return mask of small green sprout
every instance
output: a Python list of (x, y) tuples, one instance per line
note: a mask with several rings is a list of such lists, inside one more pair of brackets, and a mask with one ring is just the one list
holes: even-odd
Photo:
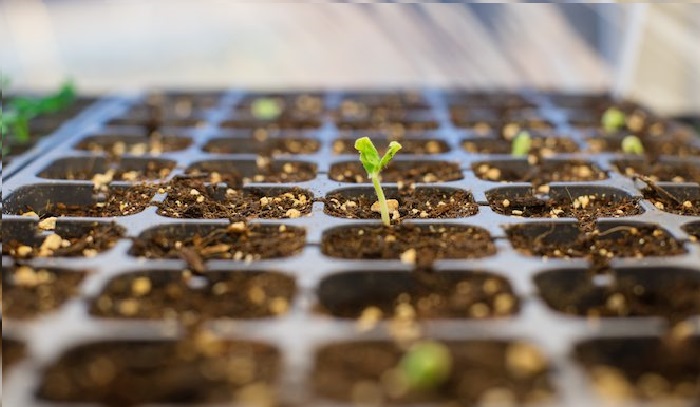
[(277, 118), (281, 115), (283, 107), (282, 104), (279, 100), (272, 98), (258, 98), (252, 102), (251, 107), (251, 112), (254, 117), (258, 119), (265, 120), (273, 120)]
[(532, 140), (529, 132), (525, 131), (521, 131), (512, 141), (511, 155), (517, 157), (527, 156), (531, 148)]
[(55, 113), (65, 108), (74, 102), (76, 95), (75, 87), (72, 82), (68, 81), (63, 83), (60, 89), (55, 93), (46, 97), (41, 98), (25, 97), (18, 97), (11, 100), (8, 104), (8, 109), (2, 111), (2, 130), (3, 134), (7, 131), (12, 130), (13, 135), (19, 142), (25, 142), (29, 140), (29, 121), (34, 118), (41, 115), (51, 113)]
[(388, 206), (382, 189), (380, 183), (380, 173), (388, 164), (397, 152), (402, 148), (401, 144), (395, 141), (390, 142), (387, 152), (380, 158), (378, 152), (369, 137), (363, 137), (356, 140), (354, 146), (356, 150), (360, 152), (360, 160), (370, 179), (372, 180), (379, 203), (382, 220), (385, 226), (390, 226), (390, 220)]
[(603, 128), (606, 133), (614, 133), (621, 130), (625, 128), (626, 122), (626, 116), (624, 112), (615, 107), (610, 107), (604, 112), (602, 116), (601, 123)]
[(643, 145), (641, 141), (637, 136), (633, 135), (628, 135), (622, 140), (621, 144), (622, 150), (625, 154), (636, 155), (643, 155), (645, 151)]
[(442, 384), (449, 378), (452, 367), (452, 357), (448, 348), (443, 344), (432, 341), (423, 341), (415, 344), (405, 353), (399, 364), (399, 370), (407, 382), (410, 389), (419, 390), (431, 390)]

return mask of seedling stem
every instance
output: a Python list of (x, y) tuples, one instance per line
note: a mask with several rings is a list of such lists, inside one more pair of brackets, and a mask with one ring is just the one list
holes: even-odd
[(355, 141), (355, 148), (360, 154), (360, 160), (369, 177), (372, 181), (378, 199), (382, 221), (385, 226), (390, 226), (390, 219), (388, 206), (382, 189), (380, 183), (380, 171), (385, 168), (397, 152), (402, 148), (401, 144), (395, 141), (390, 142), (388, 150), (380, 159), (379, 154), (370, 138), (366, 137), (362, 137)]

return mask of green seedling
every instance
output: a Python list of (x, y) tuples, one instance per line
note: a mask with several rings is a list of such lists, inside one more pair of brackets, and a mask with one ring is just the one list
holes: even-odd
[(373, 183), (380, 207), (381, 217), (384, 225), (389, 226), (390, 220), (388, 206), (382, 189), (380, 183), (380, 173), (388, 164), (397, 152), (402, 148), (401, 144), (395, 141), (390, 142), (387, 152), (380, 158), (379, 154), (374, 145), (369, 137), (363, 137), (356, 140), (354, 146), (356, 150), (360, 153), (360, 160), (369, 177)]
[(281, 115), (282, 111), (282, 104), (279, 100), (272, 98), (258, 98), (252, 102), (251, 107), (251, 112), (254, 117), (258, 119), (265, 120), (273, 120), (277, 118)]
[(399, 364), (399, 371), (406, 380), (410, 389), (424, 391), (433, 389), (441, 385), (449, 378), (453, 363), (451, 354), (448, 348), (443, 344), (431, 341), (423, 341), (413, 345), (404, 355)]
[(625, 154), (636, 155), (643, 155), (645, 151), (642, 143), (640, 139), (636, 136), (632, 135), (628, 135), (622, 140), (621, 144), (622, 150)]
[(530, 134), (526, 131), (522, 131), (513, 139), (511, 149), (511, 156), (518, 157), (527, 156), (530, 152), (532, 141)]
[(615, 107), (608, 108), (603, 114), (601, 121), (602, 126), (605, 132), (609, 134), (614, 133), (621, 130), (625, 128), (626, 124), (626, 116), (624, 112)]
[(34, 118), (44, 114), (55, 113), (65, 108), (74, 102), (76, 95), (75, 87), (72, 82), (66, 81), (56, 93), (42, 98), (20, 97), (12, 99), (8, 104), (8, 109), (2, 111), (2, 128), (3, 134), (11, 130), (15, 139), (21, 142), (25, 142), (29, 140), (29, 121)]

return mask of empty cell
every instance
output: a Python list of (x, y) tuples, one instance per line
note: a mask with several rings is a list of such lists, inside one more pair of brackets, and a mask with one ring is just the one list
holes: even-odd
[(104, 341), (78, 345), (68, 349), (43, 370), (37, 394), (40, 399), (63, 403), (93, 403), (118, 406), (149, 404), (192, 403), (220, 403), (236, 401), (236, 390), (253, 383), (273, 387), (280, 372), (281, 354), (275, 347), (263, 343), (244, 341), (230, 341), (195, 336), (181, 341), (145, 340)]
[(613, 164), (619, 172), (627, 176), (632, 177), (639, 175), (647, 177), (655, 182), (661, 181), (666, 182), (700, 182), (700, 163), (689, 161), (650, 161), (642, 159), (627, 159), (623, 160), (614, 160)]
[(163, 134), (157, 133), (151, 136), (139, 134), (142, 132), (125, 132), (121, 134), (106, 133), (83, 138), (75, 145), (75, 149), (85, 151), (119, 157), (123, 155), (129, 155), (136, 156), (149, 155), (156, 156), (165, 153), (181, 151), (186, 149), (192, 144), (192, 139), (184, 136), (172, 135), (167, 130)]
[(420, 131), (432, 131), (437, 130), (440, 126), (439, 122), (433, 119), (429, 115), (426, 117), (408, 117), (396, 120), (380, 118), (369, 119), (343, 119), (336, 122), (337, 128), (341, 131), (375, 131), (397, 133)]
[(572, 315), (592, 317), (641, 317), (654, 316), (663, 317), (673, 322), (679, 322), (691, 316), (700, 314), (700, 273), (695, 270), (672, 267), (632, 268), (614, 269), (607, 274), (609, 278), (601, 282), (595, 278), (595, 273), (589, 270), (581, 269), (548, 271), (537, 275), (535, 281), (540, 295), (548, 306), (556, 311)]
[(194, 177), (202, 177), (211, 183), (224, 182), (230, 187), (237, 187), (249, 182), (268, 183), (288, 183), (308, 181), (316, 177), (317, 164), (303, 161), (282, 161), (262, 159), (257, 161), (253, 160), (211, 160), (195, 162), (186, 170), (187, 174)]
[(131, 187), (111, 186), (104, 192), (95, 191), (94, 185), (54, 185), (42, 184), (22, 187), (11, 194), (3, 203), (3, 213), (21, 215), (30, 212), (34, 212), (42, 218), (51, 217), (108, 217), (132, 215), (142, 211), (151, 205), (151, 200), (156, 191), (156, 187), (152, 185), (139, 185)]
[(424, 266), (429, 266), (437, 259), (460, 259), (488, 257), (496, 253), (495, 245), (489, 233), (484, 229), (472, 226), (447, 224), (413, 225), (402, 224), (391, 228), (375, 225), (361, 225), (337, 227), (324, 232), (322, 239), (322, 251), (326, 256), (356, 259), (401, 259), (402, 262)]
[(5, 378), (11, 368), (25, 358), (26, 354), (26, 345), (22, 342), (11, 338), (3, 334), (2, 343), (2, 360), (3, 376)]
[(658, 210), (674, 214), (685, 216), (700, 216), (700, 187), (689, 187), (676, 185), (672, 186), (667, 185), (661, 186), (652, 183), (648, 183), (646, 188), (642, 189), (643, 197), (647, 200)]
[(94, 180), (96, 175), (101, 178), (105, 177), (113, 181), (132, 181), (162, 180), (168, 176), (176, 164), (173, 160), (150, 158), (124, 158), (112, 163), (102, 157), (71, 157), (56, 160), (39, 173), (39, 177), (51, 179), (76, 180)]
[(664, 229), (654, 225), (641, 223), (615, 224), (608, 223), (598, 226), (592, 230), (582, 230), (579, 224), (569, 223), (534, 223), (510, 226), (506, 230), (509, 240), (515, 249), (526, 255), (562, 258), (580, 257), (610, 259), (616, 257), (625, 257), (640, 258), (654, 256), (672, 256), (686, 253), (682, 242), (676, 239)]
[[(448, 144), (444, 140), (427, 138), (425, 139), (408, 139), (402, 138), (400, 142), (402, 146), (401, 153), (402, 154), (432, 155), (446, 153), (450, 151)], [(333, 152), (336, 154), (357, 154), (357, 150), (354, 148), (355, 138), (348, 138), (344, 137), (334, 141), (333, 146)], [(367, 134), (372, 140), (378, 151), (386, 151), (391, 140), (381, 136), (377, 136), (373, 134)]]
[(602, 180), (609, 177), (596, 165), (591, 162), (576, 160), (545, 160), (536, 164), (531, 164), (525, 159), (506, 159), (475, 162), (471, 165), (476, 176), (480, 179), (489, 181), (512, 182), (529, 182), (536, 184), (555, 182), (577, 182)]
[(11, 256), (17, 259), (23, 259), (37, 257), (93, 257), (114, 247), (118, 239), (124, 236), (125, 230), (114, 223), (72, 220), (56, 222), (55, 226), (50, 231), (42, 232), (36, 227), (36, 223), (31, 219), (6, 219), (3, 225), (2, 234), (2, 254)]
[(4, 318), (32, 318), (58, 309), (78, 292), (80, 284), (84, 277), (86, 271), (72, 270), (64, 270), (52, 268), (39, 268), (27, 266), (2, 267), (2, 313)]
[[(94, 316), (111, 318), (164, 319), (175, 318), (190, 321), (194, 319), (227, 318), (237, 319), (270, 317), (285, 314), (290, 307), (296, 291), (295, 278), (277, 272), (265, 271), (209, 271), (203, 276), (194, 278), (190, 272), (171, 270), (156, 270), (154, 271), (134, 272), (117, 276), (108, 282), (102, 291), (91, 303), (90, 311)], [(201, 284), (194, 284), (197, 280), (201, 278)]]
[(700, 221), (695, 221), (697, 222), (692, 222), (688, 224), (683, 227), (683, 230), (691, 236), (691, 240), (696, 241), (700, 240)]
[(393, 271), (352, 271), (334, 274), (323, 279), (318, 287), (318, 296), (321, 308), (327, 313), (337, 317), (348, 318), (360, 318), (358, 323), (379, 318), (392, 318), (407, 310), (413, 311), (418, 319), (450, 318), (483, 318), (513, 315), (519, 311), (519, 299), (515, 296), (509, 283), (505, 278), (490, 273), (469, 271), (442, 271), (431, 273), (424, 273)]
[(228, 137), (224, 138), (216, 138), (208, 142), (203, 148), (205, 152), (217, 154), (258, 154), (263, 156), (282, 155), (287, 154), (291, 155), (306, 154), (312, 154), (318, 151), (320, 147), (320, 142), (314, 138), (284, 137), (266, 138), (262, 140), (246, 138), (235, 138)]
[(501, 215), (538, 218), (577, 218), (582, 219), (615, 218), (638, 215), (644, 212), (639, 203), (640, 199), (632, 196), (628, 193), (617, 188), (582, 186), (570, 185), (572, 186), (563, 186), (549, 187), (546, 194), (534, 193), (531, 187), (505, 187), (492, 189), (486, 192), (487, 199), (492, 210)]
[(134, 239), (130, 255), (155, 259), (172, 258), (185, 260), (193, 271), (201, 272), (205, 269), (205, 261), (209, 259), (228, 259), (246, 261), (262, 259), (288, 257), (301, 252), (305, 243), (305, 230), (298, 227), (268, 224), (247, 225), (243, 222), (236, 222), (229, 225), (211, 224), (175, 224), (163, 225), (147, 230)]
[(221, 188), (214, 185), (206, 184), (201, 180), (184, 178), (174, 180), (165, 187), (166, 199), (158, 204), (157, 214), (173, 218), (204, 219), (251, 219), (260, 218), (271, 219), (294, 218), (310, 214), (314, 200), (313, 194), (305, 190), (297, 188), (255, 188), (249, 187), (242, 189)]
[[(460, 180), (463, 176), (458, 163), (449, 161), (427, 160), (410, 160), (394, 159), (381, 173), (381, 180), (384, 182), (396, 182), (411, 183), (420, 182), (424, 183)], [(343, 182), (357, 183), (370, 182), (364, 169), (361, 162), (357, 161), (343, 161), (332, 164), (329, 173), (329, 178), (336, 181)]]
[(693, 400), (697, 401), (700, 385), (697, 379), (700, 375), (700, 337), (679, 338), (670, 340), (652, 337), (622, 337), (618, 338), (597, 339), (579, 343), (574, 350), (574, 357), (585, 369), (596, 391), (606, 400), (636, 399), (660, 401), (664, 403), (672, 403), (672, 399), (679, 405), (691, 406)]

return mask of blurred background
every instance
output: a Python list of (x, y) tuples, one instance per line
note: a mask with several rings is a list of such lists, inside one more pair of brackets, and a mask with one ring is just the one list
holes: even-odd
[(528, 4), (446, 3), (412, 4), (380, 3), (275, 3), (263, 2), (148, 0), (1, 0), (0, 5), (0, 65), (3, 75), (11, 78), (12, 90), (54, 89), (66, 76), (74, 78), (81, 91), (91, 93), (150, 86), (204, 87), (235, 86), (275, 88), (284, 87), (368, 87), (427, 86), (560, 88), (570, 90), (611, 90), (621, 95), (637, 98), (661, 112), (677, 114), (700, 112), (700, 4), (589, 3), (583, 4)]

